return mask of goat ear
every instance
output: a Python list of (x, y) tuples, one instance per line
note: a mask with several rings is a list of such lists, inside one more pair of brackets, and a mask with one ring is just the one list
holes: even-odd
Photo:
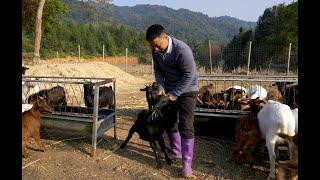
[(250, 100), (242, 99), (238, 99), (238, 102), (242, 104), (249, 104)]
[(142, 89), (139, 90), (141, 91), (146, 91), (146, 88)]

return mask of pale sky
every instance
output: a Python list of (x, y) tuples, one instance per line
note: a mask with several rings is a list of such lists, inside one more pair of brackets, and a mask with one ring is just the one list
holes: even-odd
[(224, 16), (225, 15), (248, 21), (254, 21), (254, 22), (258, 21), (258, 17), (262, 15), (265, 9), (281, 3), (289, 4), (298, 0), (113, 0), (113, 4), (120, 6), (134, 6), (138, 4), (144, 4), (161, 5), (176, 9), (182, 8), (197, 12), (201, 12), (208, 15), (210, 17)]

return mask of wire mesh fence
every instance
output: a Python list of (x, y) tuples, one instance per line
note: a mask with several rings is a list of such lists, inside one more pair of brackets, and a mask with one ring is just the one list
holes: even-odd
[(255, 45), (254, 43), (236, 46), (217, 46), (211, 47), (211, 59), (209, 56), (205, 56), (208, 58), (200, 59), (199, 68), (199, 72), (202, 74), (246, 74), (277, 75), (297, 75), (298, 71), (298, 48), (296, 44), (291, 44), (291, 43), (286, 46), (280, 45)]
[[(197, 63), (198, 72), (203, 75), (206, 74), (249, 74), (272, 75), (298, 75), (298, 48), (297, 44), (280, 45), (272, 44), (267, 45), (267, 44), (258, 45), (250, 42), (243, 45), (230, 45), (226, 46), (218, 45), (213, 45), (209, 48), (200, 52), (193, 52), (195, 60)], [(52, 57), (58, 60), (68, 57), (69, 60), (83, 62), (85, 59), (101, 61), (105, 61), (116, 66), (117, 66), (126, 72), (136, 75), (146, 75), (153, 73), (151, 53), (142, 57), (149, 57), (142, 62), (141, 58), (137, 57), (138, 52), (133, 52), (134, 50), (125, 48), (120, 56), (107, 56), (103, 53), (96, 54), (96, 56), (88, 55), (86, 54), (86, 50), (80, 45), (75, 45), (75, 52), (65, 53), (62, 55), (57, 52)], [(23, 58), (25, 62), (29, 62), (32, 57), (32, 53), (23, 53)], [(101, 52), (103, 52), (103, 44), (101, 47)], [(197, 55), (201, 53), (201, 57)]]
[[(74, 113), (76, 112), (84, 114), (92, 114), (94, 107), (94, 88), (95, 86), (99, 87), (100, 96), (104, 96), (103, 98), (98, 99), (99, 106), (97, 107), (98, 111), (106, 108), (115, 110), (115, 78), (94, 78), (84, 77), (86, 78), (78, 77), (57, 77), (35, 76), (24, 76), (22, 80), (22, 103), (31, 104), (33, 101), (41, 96), (47, 98), (50, 104), (53, 108), (56, 113), (63, 113), (68, 111), (68, 107), (75, 107), (68, 113)], [(110, 100), (107, 102), (102, 102), (106, 99)], [(111, 95), (106, 96), (106, 92)]]

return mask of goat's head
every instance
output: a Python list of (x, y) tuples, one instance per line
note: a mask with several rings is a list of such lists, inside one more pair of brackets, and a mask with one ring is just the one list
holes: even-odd
[(155, 82), (150, 85), (145, 85), (145, 88), (141, 89), (140, 90), (140, 91), (144, 91), (146, 92), (146, 96), (149, 108), (153, 108), (151, 107), (153, 106), (158, 102), (160, 98), (157, 95), (157, 86)]
[(26, 70), (30, 69), (24, 66), (22, 66), (22, 75), (25, 75)]
[(40, 96), (33, 102), (33, 106), (38, 109), (41, 113), (44, 112), (52, 112), (53, 110), (51, 106), (50, 106), (46, 97), (42, 97)]
[(170, 98), (169, 97), (165, 95), (160, 95), (162, 96), (158, 96), (159, 98), (158, 102), (156, 103), (153, 109), (159, 110), (163, 110), (170, 102)]
[(258, 96), (256, 99), (251, 99), (247, 100), (249, 99), (243, 100), (245, 99), (239, 99), (238, 102), (239, 103), (244, 105), (241, 110), (251, 109), (250, 110), (251, 112), (255, 114), (256, 114), (262, 109), (266, 102), (265, 100), (260, 100)]
[(248, 162), (249, 164), (253, 164), (255, 160), (253, 156), (252, 157), (252, 152), (245, 146), (244, 145), (244, 149), (240, 150), (238, 150), (236, 158), (236, 161), (239, 165), (239, 163), (243, 163)]

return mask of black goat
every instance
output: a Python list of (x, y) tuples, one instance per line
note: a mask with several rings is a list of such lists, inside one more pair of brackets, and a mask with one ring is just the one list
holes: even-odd
[(30, 104), (40, 97), (45, 98), (47, 98), (49, 104), (54, 107), (55, 106), (66, 106), (67, 104), (66, 97), (66, 93), (63, 87), (62, 87), (58, 85), (50, 89), (45, 89), (38, 92), (28, 97), (28, 103)]
[(171, 165), (172, 161), (169, 157), (165, 144), (163, 136), (164, 131), (168, 125), (167, 121), (165, 119), (168, 113), (170, 113), (170, 102), (168, 96), (160, 96), (160, 100), (155, 106), (156, 110), (142, 110), (138, 115), (136, 121), (130, 129), (127, 137), (120, 147), (120, 148), (124, 148), (127, 144), (135, 132), (139, 134), (140, 139), (145, 141), (149, 141), (151, 147), (154, 153), (157, 164), (157, 168), (162, 168), (159, 156), (157, 150), (156, 141), (158, 142), (161, 148), (164, 153), (167, 164)]
[[(104, 107), (111, 108), (109, 109), (114, 109), (114, 98), (115, 94), (113, 90), (112, 91), (112, 86), (107, 86), (109, 87), (102, 86), (104, 87), (99, 87), (99, 108)], [(90, 82), (83, 85), (84, 91), (84, 97), (85, 105), (88, 107), (92, 108), (94, 104), (94, 90), (93, 88), (94, 84)]]
[(159, 100), (159, 98), (156, 93), (157, 91), (157, 84), (158, 83), (154, 82), (150, 85), (146, 85), (146, 87), (142, 89), (139, 90), (141, 91), (145, 91), (146, 93), (146, 97), (148, 105), (148, 109), (151, 110), (156, 104)]
[(291, 82), (277, 82), (274, 84), (273, 85), (277, 86), (278, 89), (281, 93), (283, 97), (285, 102), (291, 109), (298, 108), (298, 84)]

